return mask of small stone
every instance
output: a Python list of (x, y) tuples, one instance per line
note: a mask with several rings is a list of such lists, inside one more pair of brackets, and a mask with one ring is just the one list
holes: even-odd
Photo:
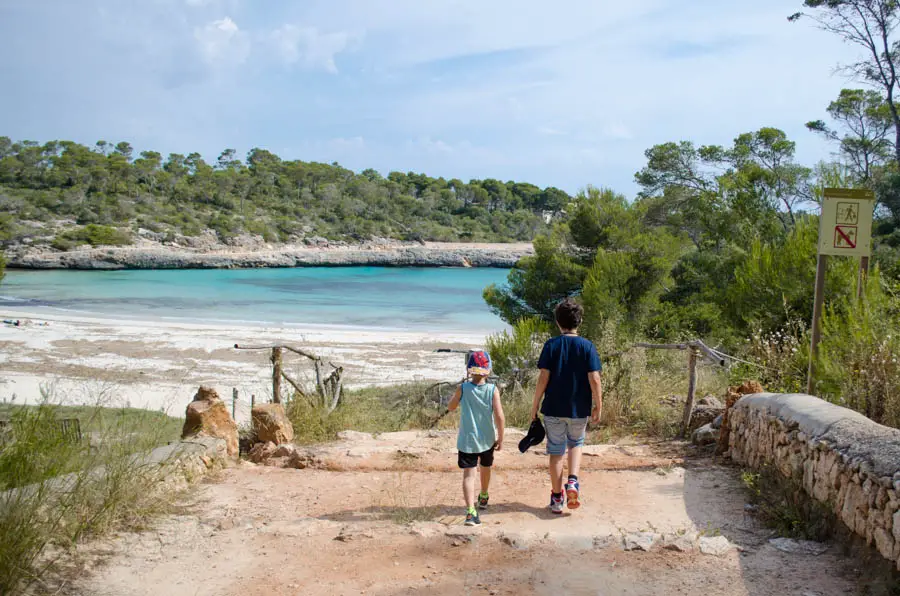
[(723, 536), (716, 536), (714, 537), (701, 537), (699, 540), (699, 547), (701, 552), (707, 555), (722, 556), (735, 547)]
[(664, 540), (663, 548), (667, 550), (671, 550), (679, 552), (692, 552), (695, 547), (695, 536), (684, 534), (670, 537)]
[(625, 550), (628, 551), (639, 550), (649, 552), (660, 538), (659, 534), (648, 532), (640, 532), (626, 535), (625, 538)]
[(795, 540), (787, 538), (777, 538), (769, 540), (769, 544), (783, 552), (795, 554), (801, 554), (817, 556), (827, 552), (829, 545), (812, 541), (799, 540)]

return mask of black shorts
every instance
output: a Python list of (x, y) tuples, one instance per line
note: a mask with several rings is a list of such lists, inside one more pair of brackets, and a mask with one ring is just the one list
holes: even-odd
[(480, 464), (483, 467), (491, 467), (494, 459), (494, 447), (482, 453), (474, 454), (458, 452), (458, 464), (459, 468), (464, 469), (474, 468)]

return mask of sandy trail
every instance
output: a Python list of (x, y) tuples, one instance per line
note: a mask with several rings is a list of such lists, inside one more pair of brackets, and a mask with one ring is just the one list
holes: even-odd
[[(226, 471), (217, 481), (203, 486), (191, 513), (163, 520), (150, 532), (120, 536), (82, 549), (81, 558), (95, 572), (66, 591), (86, 596), (355, 594), (386, 595), (415, 594), (615, 595), (685, 594), (773, 596), (787, 594), (827, 596), (854, 592), (855, 573), (836, 545), (819, 557), (782, 553), (768, 544), (769, 533), (743, 514), (745, 496), (736, 471), (705, 460), (682, 461), (642, 446), (596, 446), (581, 472), (585, 503), (578, 511), (555, 517), (544, 508), (548, 498), (544, 456), (507, 450), (498, 454), (489, 510), (483, 514), (484, 526), (472, 530), (461, 525), (460, 474), (454, 467), (451, 438), (439, 433), (432, 443), (400, 433), (393, 436), (393, 452), (367, 440), (362, 447), (349, 442), (328, 448), (328, 469), (295, 470), (242, 464)], [(651, 552), (623, 551), (622, 535), (637, 532), (722, 534), (739, 547), (719, 556), (654, 548)]]
[[(456, 379), (462, 376), (464, 365), (460, 354), (435, 353), (438, 348), (462, 349), (481, 346), (484, 338), (478, 334), (436, 333), (321, 327), (284, 328), (231, 325), (206, 325), (152, 321), (104, 320), (67, 314), (0, 308), (0, 319), (18, 319), (30, 322), (21, 327), (0, 324), (0, 400), (16, 397), (18, 402), (34, 403), (40, 397), (42, 388), (63, 403), (94, 403), (100, 401), (110, 405), (163, 409), (180, 417), (200, 384), (214, 386), (225, 400), (230, 400), (233, 387), (239, 390), (238, 422), (248, 420), (250, 395), (256, 395), (258, 401), (267, 401), (271, 395), (271, 368), (268, 351), (235, 351), (234, 343), (254, 345), (287, 344), (310, 350), (345, 368), (345, 386), (354, 387)], [(312, 382), (312, 367), (304, 358), (287, 356), (284, 364), (295, 379)], [(37, 322), (50, 322), (46, 327)]]

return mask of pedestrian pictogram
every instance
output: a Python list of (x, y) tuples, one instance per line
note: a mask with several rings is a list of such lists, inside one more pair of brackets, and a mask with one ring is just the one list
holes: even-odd
[(834, 248), (843, 249), (855, 249), (857, 246), (858, 227), (854, 226), (839, 225), (835, 227), (834, 242)]
[(838, 202), (836, 212), (836, 223), (840, 225), (857, 225), (859, 221), (860, 206), (858, 202)]

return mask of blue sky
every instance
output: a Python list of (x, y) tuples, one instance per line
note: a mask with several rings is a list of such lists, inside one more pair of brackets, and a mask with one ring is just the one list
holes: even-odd
[(243, 154), (253, 147), (264, 147), (286, 158), (339, 163), (353, 169), (416, 171), (444, 177), (513, 179), (575, 191), (586, 185), (607, 186), (633, 196), (633, 174), (643, 166), (645, 149), (673, 139), (725, 144), (739, 134), (765, 126), (782, 127), (798, 144), (798, 158), (809, 164), (829, 156), (832, 149), (803, 128), (804, 122), (824, 116), (826, 106), (848, 82), (832, 72), (838, 63), (853, 60), (857, 51), (804, 22), (789, 24), (786, 17), (803, 3), (772, 0), (749, 2), (650, 0), (572, 0), (558, 5), (536, 0), (251, 0), (0, 0), (0, 135), (33, 140), (67, 139), (84, 142), (129, 140), (137, 150), (153, 149), (165, 153), (198, 151), (212, 161), (228, 146)]

